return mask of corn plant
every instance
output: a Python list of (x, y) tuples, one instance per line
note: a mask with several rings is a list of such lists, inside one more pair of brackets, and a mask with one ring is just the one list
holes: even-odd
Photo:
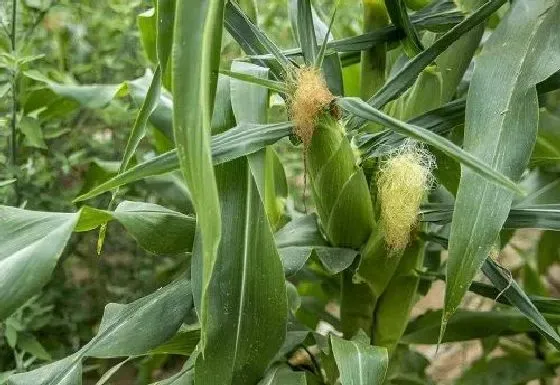
[[(421, 344), (444, 350), (448, 343), (481, 340), (483, 354), (455, 380), (457, 384), (520, 384), (535, 380), (550, 384), (558, 365), (560, 307), (541, 277), (558, 261), (560, 218), (558, 179), (560, 112), (560, 3), (556, 0), (434, 0), (430, 1), (362, 0), (363, 35), (337, 37), (337, 8), (322, 16), (311, 0), (287, 0), (296, 47), (281, 49), (258, 24), (259, 13), (253, 1), (213, 0), (157, 0), (153, 9), (138, 16), (140, 35), (151, 66), (144, 77), (119, 84), (71, 86), (29, 72), (26, 77), (60, 96), (86, 105), (93, 99), (101, 104), (127, 92), (140, 105), (117, 173), (75, 198), (76, 212), (42, 212), (1, 205), (0, 209), (0, 320), (10, 320), (46, 284), (72, 233), (99, 230), (99, 253), (110, 222), (119, 222), (141, 247), (155, 254), (175, 255), (189, 262), (171, 283), (129, 304), (108, 304), (95, 337), (71, 355), (24, 372), (12, 371), (0, 379), (11, 385), (80, 385), (86, 359), (122, 359), (97, 382), (104, 385), (121, 366), (141, 357), (171, 354), (185, 357), (182, 370), (157, 385), (201, 384), (435, 384), (426, 371), (430, 361), (415, 346)], [(184, 213), (155, 203), (125, 200), (126, 186), (166, 172), (178, 174), (193, 211)], [(500, 251), (512, 243), (513, 229), (540, 229), (540, 240), (524, 251), (521, 266), (512, 271), (501, 265)], [(282, 147), (301, 155), (305, 177), (303, 191), (288, 191)], [(444, 281), (443, 307), (411, 318), (411, 309), (436, 281)], [(157, 155), (131, 163), (149, 128), (158, 133)], [(486, 298), (491, 306), (482, 312), (463, 305), (465, 296)], [(97, 207), (83, 203), (102, 194), (110, 194), (110, 206)], [(304, 212), (293, 207), (294, 196), (309, 193)], [(281, 118), (271, 119), (271, 99), (282, 109)], [(222, 46), (231, 44), (237, 48), (225, 54)]]

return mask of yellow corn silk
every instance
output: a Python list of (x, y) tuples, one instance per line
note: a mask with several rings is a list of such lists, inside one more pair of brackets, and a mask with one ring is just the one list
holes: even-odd
[(431, 171), (434, 164), (433, 157), (420, 147), (413, 144), (406, 144), (382, 164), (377, 176), (378, 197), (380, 204), (380, 217), (381, 227), (388, 249), (399, 251), (405, 249), (409, 242), (411, 232), (417, 223), (417, 219), (420, 205), (432, 181)]

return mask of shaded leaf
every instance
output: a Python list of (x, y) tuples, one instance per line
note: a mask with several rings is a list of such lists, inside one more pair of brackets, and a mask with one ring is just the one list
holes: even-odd
[(0, 319), (6, 318), (29, 298), (37, 293), (50, 279), (51, 274), (80, 216), (76, 213), (53, 213), (30, 211), (4, 206), (0, 206), (0, 243), (2, 247), (0, 251)]
[(544, 361), (525, 357), (506, 356), (491, 359), (487, 361), (483, 359), (475, 362), (455, 383), (457, 385), (492, 385), (496, 384), (503, 385), (510, 385), (523, 384), (536, 379), (554, 376), (553, 372)]
[(80, 352), (85, 356), (98, 357), (106, 357), (131, 356), (145, 354), (155, 347), (169, 339), (179, 328), (186, 314), (192, 307), (192, 299), (190, 282), (185, 279), (181, 279), (147, 296), (125, 305), (111, 303), (107, 305), (97, 334)]
[(8, 379), (8, 385), (28, 385), (32, 384), (37, 385), (81, 385), (82, 381), (82, 370), (81, 355), (77, 353), (66, 358), (44, 366), (29, 372), (11, 375)]

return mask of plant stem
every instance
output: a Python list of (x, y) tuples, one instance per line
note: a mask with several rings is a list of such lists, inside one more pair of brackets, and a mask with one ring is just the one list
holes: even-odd
[[(11, 147), (11, 164), (15, 171), (17, 165), (17, 108), (18, 110), (17, 101), (17, 67), (12, 70), (12, 105), (11, 128)], [(11, 31), (10, 35), (12, 55), (16, 55), (16, 35), (17, 13), (17, 0), (12, 0), (12, 18)], [(20, 198), (19, 193), (17, 175), (15, 184), (14, 182), (15, 206), (19, 205)]]

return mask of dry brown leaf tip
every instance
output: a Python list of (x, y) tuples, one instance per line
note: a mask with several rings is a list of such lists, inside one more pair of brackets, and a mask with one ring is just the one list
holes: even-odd
[(390, 156), (381, 166), (377, 176), (377, 181), (380, 206), (380, 220), (386, 243), (390, 250), (403, 250), (408, 244), (411, 231), (416, 226), (420, 205), (433, 180), (431, 172), (435, 164), (433, 156), (421, 146), (411, 143), (407, 143)]
[(290, 98), (290, 114), (295, 126), (294, 132), (302, 141), (305, 149), (309, 147), (314, 131), (316, 121), (322, 111), (328, 108), (334, 97), (328, 88), (325, 80), (320, 70), (310, 67), (303, 67), (294, 72), (290, 87), (293, 90)]

